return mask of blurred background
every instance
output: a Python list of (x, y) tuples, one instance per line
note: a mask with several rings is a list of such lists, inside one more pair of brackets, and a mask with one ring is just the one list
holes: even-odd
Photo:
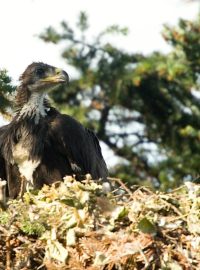
[(72, 115), (84, 125), (94, 130), (101, 141), (102, 150), (110, 171), (111, 176), (118, 177), (130, 184), (143, 184), (163, 190), (168, 190), (180, 185), (183, 181), (197, 179), (200, 171), (200, 98), (199, 90), (200, 86), (200, 1), (168, 0), (126, 0), (122, 1), (106, 0), (97, 1), (87, 0), (3, 0), (1, 2), (0, 31), (1, 35), (0, 50), (0, 110), (2, 115), (0, 125), (4, 124), (12, 109), (11, 97), (19, 83), (18, 78), (27, 66), (34, 61), (41, 61), (62, 68), (68, 72), (70, 77), (70, 84), (67, 88), (61, 87), (55, 90), (50, 97), (54, 106), (64, 113)]

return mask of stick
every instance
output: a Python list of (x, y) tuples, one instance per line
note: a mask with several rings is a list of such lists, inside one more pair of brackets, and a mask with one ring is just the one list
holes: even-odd
[(11, 258), (10, 243), (10, 236), (6, 236), (6, 270), (11, 270)]
[(114, 178), (108, 177), (107, 179), (109, 180), (118, 182), (123, 189), (131, 196), (133, 195), (133, 194), (129, 188), (124, 184), (122, 180), (118, 178)]

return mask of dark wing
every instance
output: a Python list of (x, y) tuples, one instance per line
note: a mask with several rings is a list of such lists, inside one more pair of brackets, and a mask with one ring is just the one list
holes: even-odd
[(78, 122), (70, 116), (57, 113), (52, 122), (51, 123), (50, 131), (61, 154), (66, 156), (67, 160), (68, 159), (74, 174), (80, 175), (91, 174), (93, 179), (97, 179), (101, 178), (106, 179), (108, 172), (105, 162), (102, 155), (101, 150), (98, 139), (95, 134), (91, 131), (85, 128)]
[(9, 130), (9, 126), (11, 125), (5, 125), (0, 128), (0, 176), (1, 180), (6, 180), (7, 182), (7, 196), (8, 194), (10, 198), (16, 198), (19, 192), (20, 184), (19, 179), (21, 178), (20, 177), (17, 166), (15, 165), (11, 165), (9, 160), (8, 159), (9, 155), (5, 151), (6, 148), (4, 148), (5, 144), (6, 146), (8, 145), (9, 146), (10, 141), (8, 140), (9, 136), (8, 137)]
[[(0, 204), (2, 208), (2, 203), (4, 204), (6, 201), (6, 187), (5, 183), (1, 182), (2, 180), (6, 180), (6, 172), (5, 161), (3, 157), (2, 151), (1, 150), (1, 146), (0, 149)], [(0, 146), (1, 144), (1, 134), (3, 133), (3, 129), (1, 127), (0, 130)]]
[(3, 143), (3, 135), (6, 129), (6, 126), (4, 126), (0, 128), (0, 179), (2, 180), (6, 180), (6, 167), (5, 162), (1, 148), (2, 150), (2, 147), (1, 147)]
[(5, 162), (0, 152), (0, 182), (2, 180), (6, 180), (6, 173), (5, 166)]

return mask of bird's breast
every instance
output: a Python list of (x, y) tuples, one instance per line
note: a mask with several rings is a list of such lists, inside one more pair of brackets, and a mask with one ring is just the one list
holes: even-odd
[(13, 150), (12, 151), (14, 163), (16, 163), (18, 166), (19, 171), (22, 177), (23, 175), (29, 183), (30, 182), (33, 186), (33, 174), (36, 169), (40, 163), (40, 159), (34, 160), (30, 158), (30, 150), (28, 146), (25, 146), (24, 142), (20, 141), (15, 145), (13, 146)]
[(22, 142), (19, 142), (13, 146), (13, 151), (12, 149), (13, 156), (13, 160), (14, 158), (15, 163), (20, 164), (26, 160), (28, 160), (29, 156), (29, 150), (26, 146), (25, 148)]

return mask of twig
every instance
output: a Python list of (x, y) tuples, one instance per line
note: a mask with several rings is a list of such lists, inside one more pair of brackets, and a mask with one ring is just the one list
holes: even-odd
[(45, 266), (44, 262), (43, 264), (42, 264), (36, 269), (38, 270)]
[(190, 214), (185, 214), (177, 217), (169, 218), (169, 222), (171, 222), (181, 219), (185, 220), (185, 216), (186, 217)]
[(10, 236), (6, 236), (6, 270), (11, 270), (11, 257), (10, 242)]
[(18, 238), (17, 239), (22, 242), (28, 244), (32, 243), (30, 242), (32, 241), (28, 240), (24, 237), (20, 235), (16, 237)]
[(6, 237), (7, 236), (9, 235), (9, 231), (5, 229), (1, 224), (0, 226), (0, 231), (4, 233)]
[[(169, 208), (173, 209), (176, 214), (178, 214), (178, 216), (182, 217), (183, 216), (184, 217), (184, 215), (172, 204), (168, 202), (160, 197), (161, 201), (166, 205), (170, 207)], [(186, 219), (182, 219), (184, 220)]]
[(117, 182), (119, 183), (122, 188), (123, 186), (123, 188), (131, 197), (133, 194), (129, 188), (123, 183), (121, 179), (117, 178), (113, 178), (109, 177), (106, 179)]

